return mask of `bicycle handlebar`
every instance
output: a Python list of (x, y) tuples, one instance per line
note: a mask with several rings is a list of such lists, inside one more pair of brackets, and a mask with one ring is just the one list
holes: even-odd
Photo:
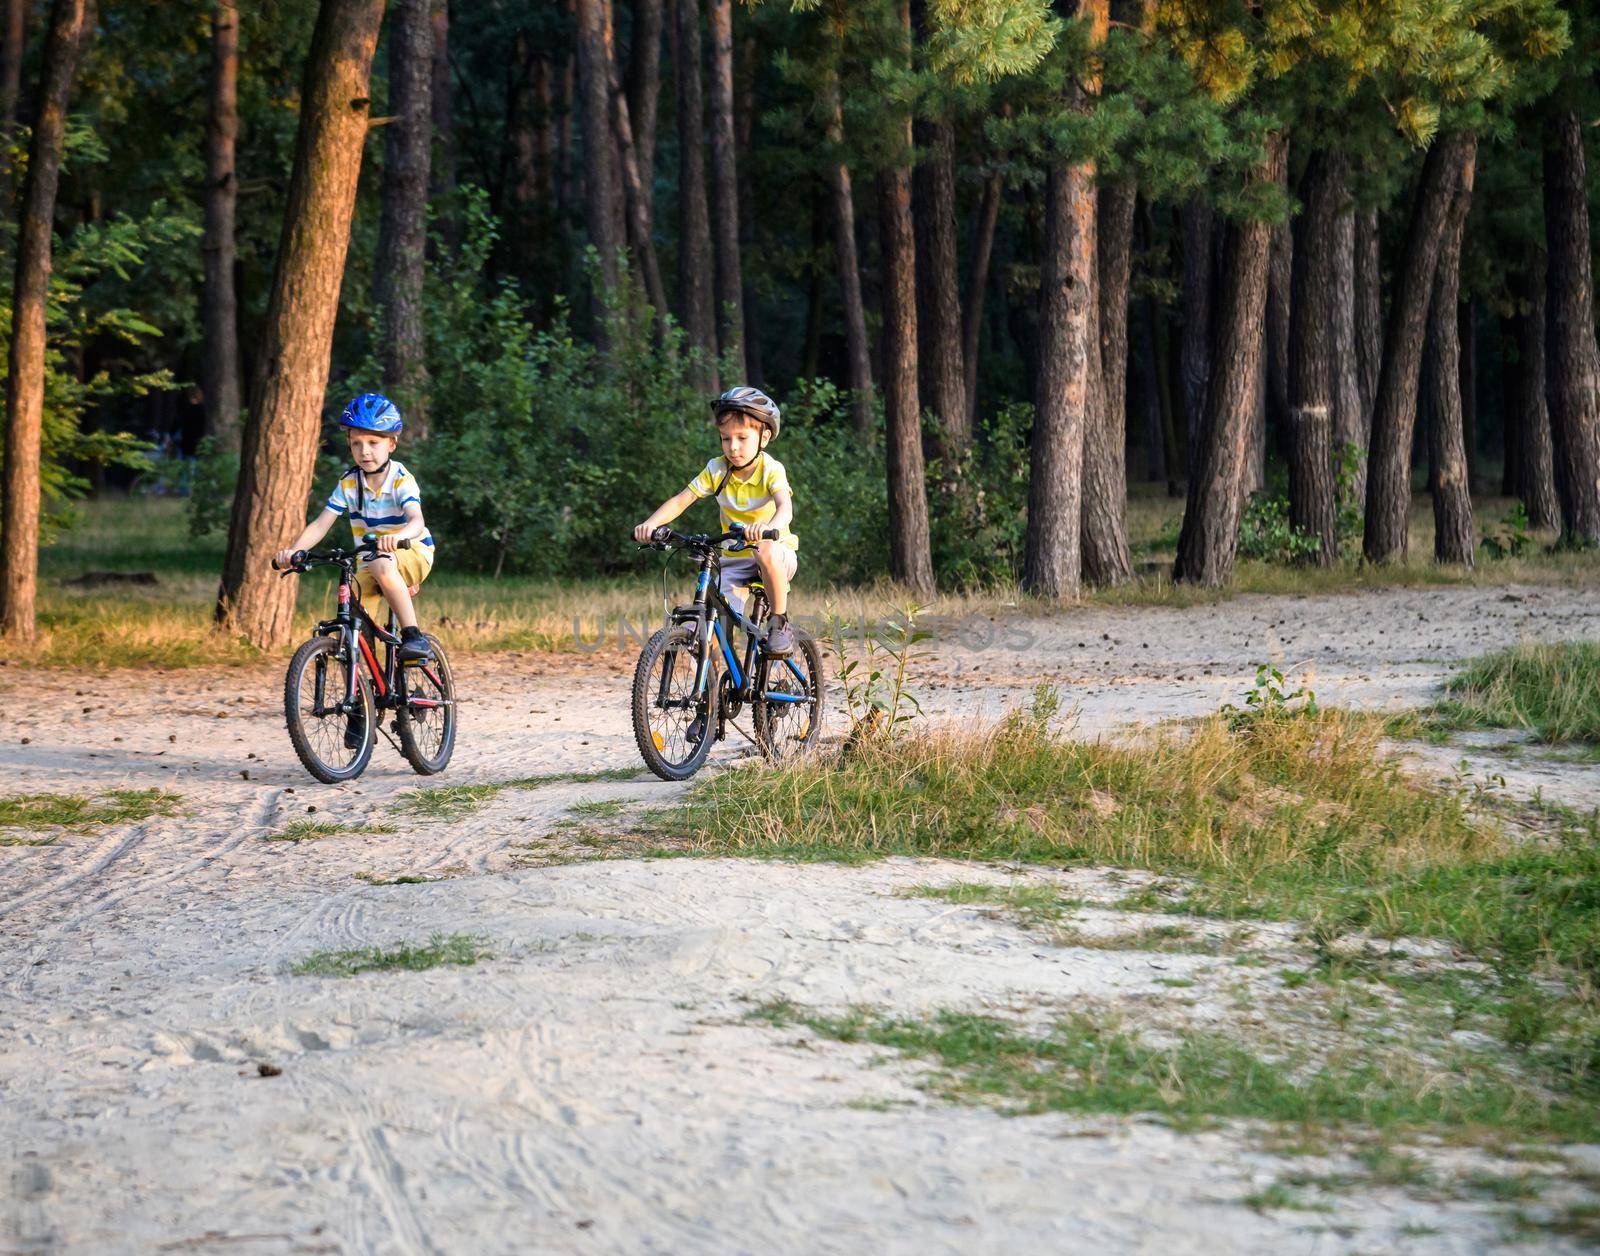
[[(311, 565), (352, 563), (359, 557), (374, 557), (378, 555), (377, 538), (369, 536), (358, 546), (350, 549), (298, 550), (293, 553), (288, 568), (280, 569), (274, 557), (272, 567), (285, 575), (304, 570)], [(397, 542), (397, 549), (410, 549), (412, 542), (408, 539), (403, 539)]]
[[(714, 549), (729, 541), (747, 541), (746, 533), (743, 528), (729, 530), (719, 535), (707, 534), (682, 534), (664, 526), (656, 528), (649, 544), (656, 549), (683, 548), (699, 551)], [(779, 529), (769, 528), (761, 532), (761, 539), (776, 540), (781, 536)]]

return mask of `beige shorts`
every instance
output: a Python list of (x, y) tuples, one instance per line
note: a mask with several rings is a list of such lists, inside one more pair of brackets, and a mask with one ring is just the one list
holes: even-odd
[[(736, 553), (723, 559), (720, 565), (719, 589), (736, 611), (743, 612), (745, 591), (752, 582), (761, 579), (760, 566), (753, 553)], [(773, 547), (782, 563), (786, 578), (792, 582), (797, 572), (798, 558), (796, 551), (787, 545), (774, 542)]]
[[(432, 564), (414, 548), (396, 551), (387, 557), (395, 561), (400, 577), (409, 588), (417, 588), (431, 572)], [(370, 568), (372, 562), (383, 560), (371, 560), (357, 571), (358, 591), (363, 603), (369, 603), (373, 599), (381, 596), (377, 580)]]

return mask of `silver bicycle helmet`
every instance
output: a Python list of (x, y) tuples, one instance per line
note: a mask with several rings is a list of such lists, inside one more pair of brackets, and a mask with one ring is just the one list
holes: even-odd
[(713, 422), (717, 421), (726, 413), (735, 411), (745, 413), (766, 426), (774, 439), (778, 436), (781, 428), (781, 412), (779, 406), (761, 390), (747, 386), (738, 386), (723, 393), (711, 403)]

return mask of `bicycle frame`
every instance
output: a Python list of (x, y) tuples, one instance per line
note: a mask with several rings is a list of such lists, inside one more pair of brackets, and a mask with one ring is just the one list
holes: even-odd
[[(434, 708), (444, 705), (440, 700), (407, 696), (402, 669), (398, 665), (397, 651), (402, 639), (393, 629), (393, 611), (387, 628), (378, 624), (354, 595), (355, 562), (351, 560), (339, 560), (338, 608), (333, 619), (318, 622), (314, 635), (336, 635), (341, 638), (348, 656), (356, 663), (348, 671), (346, 691), (342, 700), (332, 708), (325, 704), (326, 655), (317, 656), (313, 715), (351, 714), (359, 708), (357, 691), (359, 666), (364, 661), (375, 687), (374, 704), (377, 710), (397, 710), (407, 705), (419, 708)], [(384, 663), (380, 667), (373, 646), (380, 640), (385, 647)], [(422, 669), (442, 692), (443, 686), (437, 676), (425, 664)]]
[[(703, 697), (711, 672), (713, 637), (741, 702), (753, 701), (758, 695), (765, 700), (798, 703), (806, 700), (804, 695), (766, 689), (766, 674), (773, 661), (785, 664), (802, 687), (806, 685), (805, 677), (790, 659), (771, 660), (762, 649), (760, 629), (753, 622), (729, 603), (712, 577), (720, 569), (720, 555), (714, 550), (701, 554), (693, 604), (676, 608), (671, 617), (673, 623), (694, 623), (696, 627), (695, 655), (697, 668), (694, 696), (696, 702)], [(743, 628), (746, 640), (742, 668), (724, 628), (724, 614)], [(663, 672), (663, 687), (670, 675)]]

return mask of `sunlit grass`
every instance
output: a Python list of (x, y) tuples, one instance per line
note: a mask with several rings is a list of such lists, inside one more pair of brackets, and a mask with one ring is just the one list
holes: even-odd
[(61, 831), (83, 832), (93, 828), (117, 824), (136, 823), (157, 816), (171, 815), (183, 801), (182, 795), (152, 788), (140, 790), (121, 789), (98, 794), (72, 795), (49, 793), (28, 793), (0, 797), (0, 845), (45, 845), (53, 843)]
[[(258, 661), (264, 656), (244, 643), (213, 631), (211, 619), (224, 540), (215, 534), (197, 540), (188, 536), (184, 502), (178, 499), (109, 497), (82, 505), (79, 523), (42, 550), (38, 640), (13, 654), (24, 664), (79, 667), (235, 665)], [(655, 573), (572, 580), (477, 576), (451, 566), (447, 550), (438, 575), (425, 585), (418, 604), (423, 623), (456, 652), (520, 650), (543, 653), (631, 655), (662, 614), (660, 586)], [(1489, 585), (1515, 583), (1579, 586), (1600, 584), (1600, 555), (1537, 552), (1521, 558), (1480, 562), (1475, 569), (1441, 568), (1430, 562), (1432, 522), (1425, 495), (1413, 501), (1411, 558), (1403, 564), (1372, 568), (1351, 560), (1324, 570), (1241, 562), (1226, 591), (1172, 585), (1171, 550), (1183, 504), (1135, 485), (1127, 521), (1139, 577), (1120, 588), (1086, 591), (1087, 604), (1182, 607), (1209, 604), (1240, 594), (1314, 594), (1403, 586)], [(824, 584), (803, 567), (795, 601), (797, 615), (818, 614), (829, 605), (851, 619), (875, 620), (910, 599), (888, 579), (850, 587)], [(956, 617), (980, 613), (1055, 614), (1071, 608), (1030, 598), (1008, 583), (988, 588), (944, 591), (927, 606), (928, 615)], [(330, 573), (319, 572), (300, 577), (297, 633), (333, 612), (335, 587)], [(83, 586), (67, 583), (91, 571), (152, 572), (159, 584)], [(687, 601), (692, 571), (680, 561), (668, 586), (671, 600)], [(1497, 519), (1510, 506), (1506, 499), (1485, 499), (1478, 504), (1482, 518)]]
[(316, 951), (294, 964), (289, 971), (294, 975), (310, 975), (347, 977), (373, 971), (421, 971), (444, 965), (466, 966), (488, 957), (489, 952), (483, 939), (470, 935), (433, 933), (425, 943), (401, 943), (388, 948), (376, 947)]

